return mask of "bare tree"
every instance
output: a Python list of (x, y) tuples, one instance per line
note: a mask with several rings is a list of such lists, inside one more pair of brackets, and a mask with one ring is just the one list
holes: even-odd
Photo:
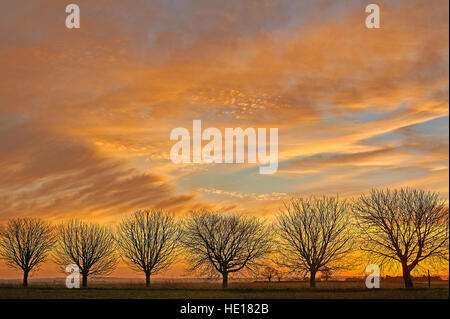
[(387, 190), (372, 190), (370, 194), (362, 196), (353, 204), (362, 238), (361, 249), (369, 253), (381, 264), (392, 262), (401, 264), (405, 288), (413, 287), (411, 272), (419, 263), (427, 259), (438, 259), (448, 260), (448, 245), (449, 237), (448, 220), (449, 212), (446, 201), (439, 199), (439, 194), (415, 189), (409, 189)]
[(279, 283), (280, 281), (281, 283), (281, 281), (283, 278), (285, 274), (284, 271), (283, 271), (280, 269), (278, 269), (275, 276), (276, 276), (276, 277)]
[(131, 217), (124, 219), (117, 229), (117, 243), (123, 259), (127, 263), (135, 270), (144, 272), (146, 280), (146, 287), (150, 287), (150, 279), (151, 275), (167, 269), (174, 261), (179, 252), (180, 228), (173, 215), (159, 210), (155, 211), (144, 210), (142, 211), (136, 211)]
[(13, 268), (20, 268), (23, 272), (23, 287), (28, 286), (28, 275), (33, 269), (37, 268), (40, 263), (44, 262), (55, 242), (53, 230), (50, 224), (37, 218), (17, 218), (9, 220), (6, 226), (0, 230), (0, 257), (6, 261), (7, 265)]
[(58, 243), (55, 249), (55, 262), (65, 268), (68, 264), (74, 264), (79, 267), (82, 277), (82, 283), (83, 289), (87, 287), (88, 276), (95, 276), (106, 275), (113, 271), (117, 264), (117, 255), (115, 249), (115, 240), (111, 230), (107, 227), (92, 223), (87, 223), (77, 220), (71, 220), (58, 226), (57, 230), (58, 238)]
[(264, 277), (266, 277), (269, 282), (271, 282), (272, 278), (276, 276), (277, 276), (278, 272), (275, 268), (268, 266), (269, 267), (264, 267), (264, 268), (261, 273)]
[(309, 199), (293, 199), (285, 206), (285, 210), (278, 215), (276, 227), (279, 244), (279, 266), (288, 268), (293, 272), (309, 273), (310, 287), (315, 287), (316, 273), (325, 266), (335, 270), (347, 267), (345, 259), (352, 250), (353, 243), (348, 214), (348, 205), (344, 202), (335, 197), (325, 197), (318, 199), (313, 197)]
[(320, 268), (321, 278), (325, 279), (325, 281), (327, 281), (332, 277), (333, 273), (332, 269), (329, 269), (331, 268), (325, 266), (321, 270)]
[(256, 268), (261, 264), (258, 262), (270, 252), (271, 240), (269, 231), (262, 221), (256, 218), (203, 211), (203, 212), (192, 213), (186, 221), (183, 232), (182, 241), (189, 262), (192, 266), (192, 270), (200, 270), (214, 274), (220, 274), (222, 277), (222, 288), (228, 288), (228, 275), (243, 270), (256, 271)]

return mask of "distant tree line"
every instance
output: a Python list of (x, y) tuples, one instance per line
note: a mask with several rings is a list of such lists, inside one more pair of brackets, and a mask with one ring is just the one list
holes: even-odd
[(228, 286), (229, 276), (239, 272), (260, 273), (270, 281), (275, 278), (281, 280), (283, 273), (281, 269), (294, 273), (302, 273), (309, 278), (310, 287), (315, 287), (317, 274), (328, 280), (334, 271), (352, 268), (352, 259), (348, 257), (356, 252), (363, 252), (378, 264), (393, 263), (400, 266), (405, 287), (413, 287), (411, 272), (424, 260), (440, 262), (449, 260), (449, 211), (447, 203), (437, 193), (408, 188), (395, 190), (374, 190), (351, 201), (342, 200), (337, 197), (306, 198), (292, 199), (288, 202), (270, 225), (260, 218), (227, 213), (204, 211), (191, 212), (187, 217), (177, 218), (171, 213), (160, 210), (140, 210), (125, 218), (114, 228), (72, 219), (55, 226), (38, 218), (12, 218), (0, 230), (0, 256), (9, 266), (23, 271), (23, 286), (28, 286), (28, 274), (49, 258), (64, 268), (70, 263), (78, 266), (82, 279), (82, 287), (87, 288), (89, 276), (106, 276), (114, 270), (120, 258), (134, 270), (143, 273), (147, 287), (151, 287), (151, 276), (166, 270), (178, 259), (183, 259), (189, 263), (192, 271), (199, 271), (208, 275), (221, 277), (223, 289)]

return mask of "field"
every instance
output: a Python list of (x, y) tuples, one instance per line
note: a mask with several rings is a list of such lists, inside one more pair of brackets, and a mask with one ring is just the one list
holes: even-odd
[(35, 299), (105, 299), (112, 299), (116, 298), (127, 299), (221, 299), (244, 299), (248, 298), (257, 299), (321, 299), (325, 298), (342, 299), (408, 299), (412, 298), (427, 299), (438, 299), (449, 298), (449, 281), (435, 281), (431, 283), (431, 288), (427, 288), (427, 282), (414, 282), (415, 289), (401, 289), (401, 283), (395, 282), (382, 282), (380, 289), (366, 289), (363, 282), (328, 281), (330, 282), (318, 282), (316, 289), (310, 289), (306, 282), (232, 282), (227, 290), (220, 289), (220, 283), (210, 282), (157, 282), (153, 284), (151, 289), (146, 289), (139, 284), (133, 282), (125, 283), (92, 282), (89, 289), (68, 289), (59, 284), (56, 288), (44, 283), (31, 284), (31, 288), (22, 288), (15, 284), (0, 284), (0, 299), (18, 298)]

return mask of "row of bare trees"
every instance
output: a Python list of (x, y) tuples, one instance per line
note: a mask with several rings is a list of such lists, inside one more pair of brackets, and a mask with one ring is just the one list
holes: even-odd
[(227, 288), (229, 276), (239, 272), (255, 272), (271, 263), (289, 271), (308, 274), (311, 288), (315, 286), (317, 272), (351, 269), (355, 262), (355, 252), (360, 260), (362, 251), (380, 265), (388, 263), (398, 264), (402, 269), (405, 287), (412, 287), (411, 272), (420, 263), (427, 261), (446, 261), (448, 267), (449, 231), (449, 213), (447, 204), (435, 193), (412, 189), (387, 190), (375, 190), (351, 202), (332, 197), (293, 199), (286, 204), (270, 226), (259, 218), (240, 215), (205, 211), (193, 212), (187, 217), (178, 219), (172, 214), (159, 210), (141, 210), (124, 219), (115, 229), (97, 224), (73, 220), (55, 226), (36, 218), (12, 218), (0, 231), (0, 256), (9, 266), (23, 270), (23, 285), (27, 286), (29, 272), (35, 269), (49, 257), (64, 268), (69, 264), (78, 265), (82, 279), (82, 286), (87, 287), (88, 277), (106, 275), (115, 269), (120, 257), (133, 269), (143, 273), (146, 279), (146, 286), (150, 288), (151, 276), (168, 269), (182, 254), (193, 270), (212, 276), (221, 276), (223, 288)]

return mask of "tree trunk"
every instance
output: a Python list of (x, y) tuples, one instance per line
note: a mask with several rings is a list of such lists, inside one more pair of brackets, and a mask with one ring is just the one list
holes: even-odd
[(310, 288), (315, 288), (316, 286), (316, 271), (310, 271)]
[(222, 288), (227, 288), (228, 286), (228, 271), (227, 273), (226, 271), (222, 273), (223, 280), (222, 284)]
[(23, 279), (23, 287), (28, 287), (28, 276), (29, 272), (28, 270), (24, 270)]
[(87, 283), (88, 275), (86, 273), (82, 273), (82, 286), (83, 288), (87, 288)]
[(406, 263), (402, 263), (403, 276), (405, 287), (406, 288), (412, 288), (413, 286), (412, 278), (411, 277), (410, 270), (407, 265)]
[(150, 288), (151, 287), (150, 278), (150, 273), (147, 273), (145, 274), (146, 278), (146, 288)]

